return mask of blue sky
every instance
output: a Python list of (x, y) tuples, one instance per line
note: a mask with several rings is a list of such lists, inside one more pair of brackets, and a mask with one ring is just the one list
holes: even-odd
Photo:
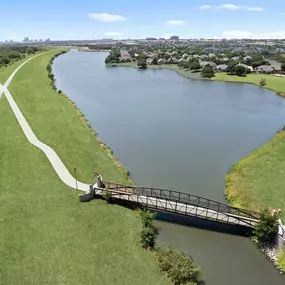
[(227, 2), (215, 0), (95, 0), (3, 0), (6, 2), (1, 4), (0, 31), (0, 40), (21, 40), (26, 36), (31, 38), (72, 39), (127, 38), (166, 37), (173, 35), (178, 35), (182, 38), (216, 37), (221, 38), (245, 37), (254, 38), (285, 38), (285, 0), (234, 0)]

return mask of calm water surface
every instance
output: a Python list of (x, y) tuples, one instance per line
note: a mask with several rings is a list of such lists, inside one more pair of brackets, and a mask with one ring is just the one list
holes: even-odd
[[(224, 176), (232, 165), (274, 136), (275, 132), (285, 125), (285, 100), (276, 96), (271, 92), (252, 85), (217, 82), (194, 81), (183, 77), (170, 70), (139, 70), (131, 68), (106, 68), (104, 62), (107, 53), (83, 53), (72, 51), (56, 59), (53, 68), (58, 88), (68, 95), (82, 111), (102, 140), (114, 150), (116, 157), (129, 169), (136, 184), (169, 189), (195, 194), (219, 201), (224, 202)], [(157, 222), (160, 232), (159, 241), (171, 244), (186, 251), (195, 257), (203, 269), (207, 284), (220, 285), (229, 284), (233, 285), (248, 284), (256, 285), (283, 284), (285, 280), (247, 238), (163, 222)]]

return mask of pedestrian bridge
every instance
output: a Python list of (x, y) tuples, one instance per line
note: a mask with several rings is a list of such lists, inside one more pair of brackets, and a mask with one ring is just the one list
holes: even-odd
[(80, 196), (80, 202), (89, 201), (97, 196), (104, 197), (108, 191), (108, 196), (118, 202), (126, 202), (135, 206), (161, 211), (178, 214), (186, 216), (198, 218), (235, 226), (240, 226), (249, 228), (253, 228), (259, 221), (259, 213), (238, 208), (212, 200), (195, 195), (169, 190), (144, 187), (135, 187), (106, 182), (105, 184), (105, 188), (95, 187), (91, 186), (89, 192)]

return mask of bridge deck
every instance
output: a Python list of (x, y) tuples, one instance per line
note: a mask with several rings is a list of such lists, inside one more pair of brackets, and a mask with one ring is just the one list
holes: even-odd
[(127, 186), (111, 183), (106, 183), (106, 188), (95, 188), (94, 190), (96, 195), (103, 196), (107, 188), (113, 198), (147, 207), (148, 208), (167, 212), (180, 214), (218, 222), (227, 224), (252, 228), (259, 221), (258, 217), (259, 213), (249, 211), (232, 207), (228, 205), (193, 195), (169, 190)]

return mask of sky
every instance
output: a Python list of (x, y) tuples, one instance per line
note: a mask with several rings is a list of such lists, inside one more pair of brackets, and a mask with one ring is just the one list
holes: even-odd
[(7, 40), (21, 41), (26, 37), (35, 39), (48, 38), (55, 40), (92, 39), (111, 38), (118, 39), (156, 37), (162, 37), (167, 38), (172, 35), (177, 35), (183, 38), (285, 38), (285, 0), (233, 0), (229, 2), (224, 2), (217, 0), (79, 0), (1, 0), (0, 41)]

